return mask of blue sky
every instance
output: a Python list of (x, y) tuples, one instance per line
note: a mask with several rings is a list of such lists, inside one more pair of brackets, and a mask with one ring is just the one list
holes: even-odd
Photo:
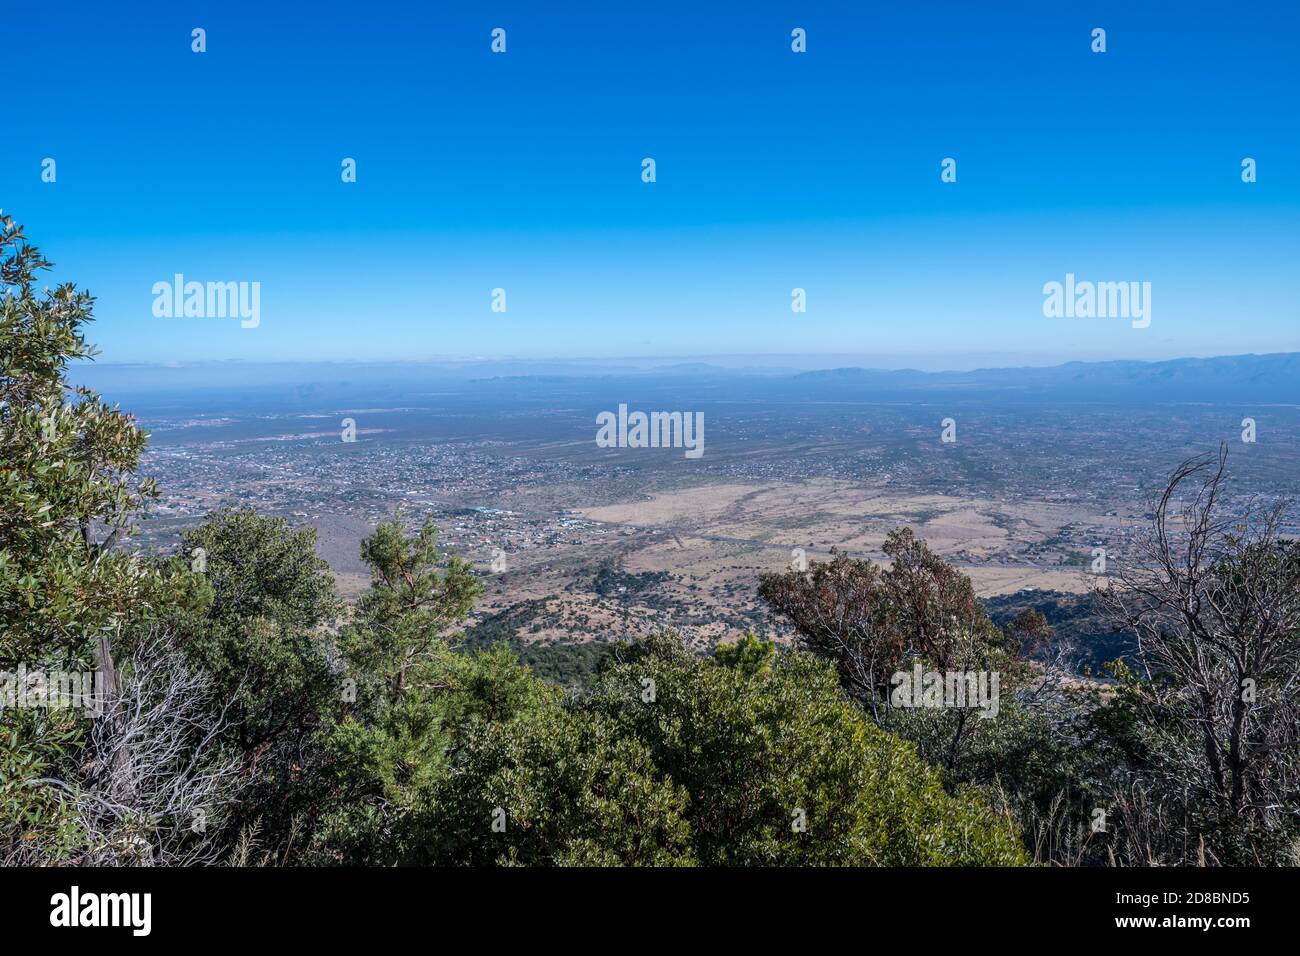
[[(1295, 57), (1300, 8), (1290, 3), (764, 3), (546, 4), (136, 3), (130, 16), (100, 3), (16, 4), (4, 14), (9, 100), (0, 160), (0, 203), (69, 278), (99, 296), (91, 335), (106, 362), (334, 360), (830, 354), (880, 356), (880, 364), (972, 366), (988, 355), (1027, 363), (1296, 350), (1300, 313), (1294, 282), (1300, 257), (1300, 72)], [(1086, 280), (1152, 282), (1152, 323), (1043, 317), (1041, 286), (1070, 272)], [(151, 286), (179, 272), (191, 280), (261, 282), (261, 325), (247, 330), (229, 318), (155, 318)], [(1242, 184), (1240, 161), (1255, 157), (1260, 181)], [(807, 289), (808, 312), (791, 313), (790, 289)], [(340, 182), (341, 158), (357, 159), (358, 182)], [(957, 183), (940, 183), (942, 158), (957, 159)], [(191, 53), (191, 28), (207, 29), (207, 53)], [(1107, 29), (1107, 53), (1090, 52), (1092, 28)], [(790, 51), (792, 28), (806, 28), (808, 53)], [(507, 53), (490, 52), (492, 28), (507, 30)], [(494, 287), (507, 289), (507, 313), (489, 310)], [(641, 182), (641, 159), (656, 159), (658, 182)], [(57, 182), (41, 182), (43, 158), (57, 160)]]

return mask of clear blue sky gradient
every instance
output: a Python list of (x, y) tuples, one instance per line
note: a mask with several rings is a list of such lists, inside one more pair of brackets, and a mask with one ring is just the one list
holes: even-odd
[[(72, 279), (99, 296), (92, 336), (107, 362), (444, 358), (826, 353), (929, 357), (1011, 353), (1034, 365), (1072, 359), (1229, 354), (1300, 349), (1300, 64), (1300, 4), (1256, 3), (410, 3), (12, 3), (4, 14), (7, 107), (0, 162), (0, 203), (59, 266), (53, 279)], [(1152, 327), (1140, 331), (1123, 320), (1045, 319), (1041, 286), (1069, 271), (1084, 279), (1152, 282)], [(262, 283), (261, 327), (241, 330), (237, 320), (154, 318), (151, 286), (179, 271), (189, 279)], [(491, 28), (508, 30), (508, 53), (490, 53)], [(940, 183), (942, 158), (958, 160), (958, 183)], [(807, 29), (808, 53), (790, 52), (791, 28)], [(1090, 52), (1091, 28), (1107, 29), (1108, 53)], [(1241, 183), (1240, 161), (1258, 160), (1259, 183)], [(340, 182), (342, 157), (357, 159), (358, 183)], [(792, 287), (807, 289), (808, 313), (790, 312)], [(492, 288), (507, 289), (509, 312), (489, 311)], [(192, 54), (190, 30), (205, 27), (209, 52)], [(57, 159), (58, 183), (41, 183), (42, 158)], [(658, 183), (640, 182), (644, 156), (657, 159)]]

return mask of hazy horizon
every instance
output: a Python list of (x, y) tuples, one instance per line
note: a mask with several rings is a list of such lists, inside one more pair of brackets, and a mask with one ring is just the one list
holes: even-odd
[(485, 356), (437, 356), (425, 358), (325, 359), (250, 359), (240, 358), (145, 362), (89, 360), (72, 367), (133, 368), (160, 369), (223, 366), (462, 366), (508, 364), (533, 365), (570, 364), (610, 365), (651, 370), (669, 365), (708, 365), (727, 370), (813, 371), (855, 367), (871, 371), (904, 371), (961, 373), (997, 369), (1046, 369), (1071, 364), (1102, 364), (1131, 362), (1150, 365), (1168, 362), (1295, 355), (1300, 349), (1281, 349), (1234, 353), (1174, 354), (1156, 359), (1118, 356), (1104, 358), (1054, 357), (1032, 361), (1030, 356), (1002, 352), (959, 360), (943, 354), (929, 356), (921, 354), (892, 356), (861, 354), (828, 354), (808, 353), (774, 354), (760, 353), (656, 355), (634, 356), (552, 355), (533, 357), (506, 354)]

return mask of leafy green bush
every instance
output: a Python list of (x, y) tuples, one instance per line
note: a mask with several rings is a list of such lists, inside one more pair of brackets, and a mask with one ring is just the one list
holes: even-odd
[(841, 692), (834, 670), (802, 653), (782, 654), (771, 667), (745, 668), (689, 656), (675, 636), (664, 635), (626, 649), (602, 675), (597, 693), (580, 708), (600, 714), (647, 747), (661, 773), (684, 788), (690, 797), (686, 814), (697, 859), (706, 865), (1013, 865), (1026, 862), (1013, 827), (970, 794), (946, 795), (938, 774), (917, 758), (913, 746), (873, 726)]

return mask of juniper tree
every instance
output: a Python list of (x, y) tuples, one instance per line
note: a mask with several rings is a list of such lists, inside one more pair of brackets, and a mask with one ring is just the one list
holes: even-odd
[(354, 621), (343, 636), (344, 651), (355, 669), (363, 675), (383, 677), (399, 694), (406, 688), (410, 673), (443, 649), (449, 628), (463, 620), (482, 592), (482, 584), (468, 564), (454, 553), (443, 557), (438, 548), (437, 529), (428, 516), (415, 534), (407, 536), (398, 516), (381, 524), (361, 544), (361, 558), (371, 567), (372, 585), (357, 603)]

